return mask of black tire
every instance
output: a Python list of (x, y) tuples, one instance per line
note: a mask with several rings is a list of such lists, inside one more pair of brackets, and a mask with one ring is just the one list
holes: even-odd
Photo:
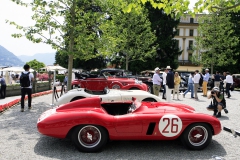
[[(209, 125), (204, 123), (196, 123), (189, 125), (184, 131), (181, 136), (181, 140), (184, 146), (189, 149), (192, 150), (201, 150), (208, 146), (212, 139), (212, 131)], [(195, 136), (201, 136), (199, 137), (193, 137)]]
[(115, 83), (112, 87), (112, 89), (121, 89), (120, 85), (116, 84)]
[(74, 101), (85, 98), (86, 97), (78, 96), (76, 97), (73, 98), (73, 100), (72, 98), (70, 102)]
[(153, 98), (146, 98), (141, 101), (148, 102), (158, 102)]
[(83, 125), (76, 127), (73, 131), (72, 136), (72, 140), (79, 151), (88, 152), (94, 152), (98, 151), (107, 143), (108, 139), (108, 134), (106, 130), (103, 127), (94, 125)]

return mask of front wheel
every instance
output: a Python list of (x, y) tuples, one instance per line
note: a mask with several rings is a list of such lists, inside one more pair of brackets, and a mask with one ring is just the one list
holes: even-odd
[(95, 152), (99, 150), (107, 143), (108, 139), (108, 134), (106, 130), (103, 127), (94, 125), (82, 125), (75, 128), (72, 135), (72, 140), (79, 151), (90, 152)]
[(181, 140), (185, 147), (192, 150), (199, 150), (203, 149), (208, 146), (212, 139), (212, 132), (210, 126), (204, 123), (196, 123), (188, 126), (184, 131), (181, 136)]
[(121, 88), (120, 85), (116, 84), (115, 83), (112, 87), (112, 89), (120, 89)]

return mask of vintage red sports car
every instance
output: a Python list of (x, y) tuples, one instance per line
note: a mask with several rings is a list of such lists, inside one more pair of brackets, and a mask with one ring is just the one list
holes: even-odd
[(148, 91), (148, 89), (147, 85), (138, 80), (130, 78), (121, 78), (109, 76), (105, 73), (103, 73), (100, 77), (92, 78), (85, 77), (82, 79), (76, 79), (73, 81), (72, 82), (72, 88), (85, 88), (89, 90), (96, 91), (101, 91), (106, 87), (110, 88), (111, 89), (120, 89), (131, 90), (136, 89), (141, 90)]
[(192, 107), (183, 104), (160, 102), (139, 102), (135, 100), (134, 101), (118, 102), (101, 102), (101, 97), (91, 97), (68, 103), (57, 108), (48, 110), (42, 114), (38, 120), (37, 125), (38, 131), (45, 135), (60, 138), (71, 138), (78, 149), (85, 152), (94, 152), (99, 150), (110, 140), (172, 140), (180, 138), (182, 142), (187, 148), (195, 150), (201, 150), (208, 146), (212, 139), (212, 136), (220, 133), (221, 129), (220, 121), (215, 117), (201, 113), (197, 113)]

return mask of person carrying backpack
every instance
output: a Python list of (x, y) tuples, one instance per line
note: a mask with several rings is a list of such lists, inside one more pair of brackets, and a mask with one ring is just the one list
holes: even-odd
[(21, 88), (21, 112), (24, 112), (24, 101), (26, 93), (28, 96), (28, 109), (31, 109), (32, 108), (31, 104), (32, 98), (32, 83), (34, 79), (34, 75), (33, 74), (29, 72), (30, 68), (31, 67), (27, 64), (25, 64), (23, 68), (24, 68), (25, 71), (20, 74), (19, 77)]

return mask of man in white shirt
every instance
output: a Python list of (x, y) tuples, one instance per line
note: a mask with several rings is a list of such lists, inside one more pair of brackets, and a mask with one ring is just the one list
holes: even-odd
[(168, 70), (166, 69), (165, 69), (162, 75), (163, 81), (163, 90), (164, 88), (162, 95), (162, 99), (166, 99), (165, 95), (166, 91), (166, 78)]
[(226, 72), (226, 76), (227, 75), (225, 80), (226, 82), (226, 93), (228, 97), (226, 98), (230, 98), (231, 97), (230, 92), (230, 88), (233, 84), (233, 79), (229, 72)]
[(162, 80), (159, 75), (160, 70), (157, 66), (157, 68), (155, 68), (155, 74), (153, 76), (153, 80), (152, 78), (153, 84), (153, 91), (154, 95), (159, 96), (159, 92)]
[(195, 73), (193, 80), (194, 82), (194, 90), (195, 96), (195, 100), (199, 100), (198, 99), (197, 93), (199, 86), (200, 75), (198, 70), (196, 70)]

